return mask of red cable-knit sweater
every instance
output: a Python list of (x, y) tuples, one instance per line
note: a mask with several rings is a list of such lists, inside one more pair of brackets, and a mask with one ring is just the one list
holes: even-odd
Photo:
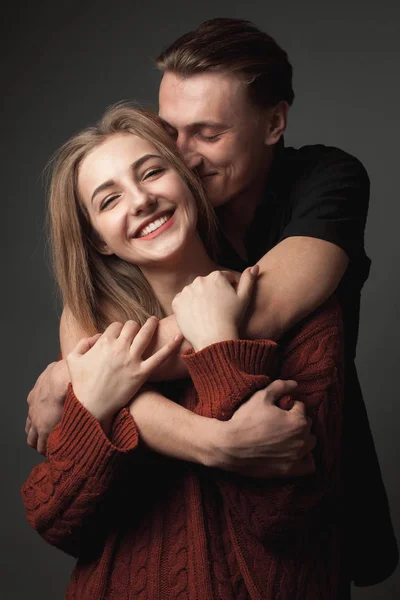
[(184, 600), (330, 600), (336, 598), (338, 554), (339, 443), (341, 424), (343, 346), (340, 311), (333, 299), (296, 328), (281, 350), (271, 341), (226, 341), (183, 356), (193, 380), (172, 384), (168, 390), (182, 405), (201, 415), (227, 420), (245, 398), (277, 377), (298, 380), (298, 396), (306, 403), (318, 442), (314, 452), (317, 473), (303, 478), (257, 480), (159, 456), (142, 448), (134, 422), (126, 408), (119, 413), (108, 440), (99, 424), (79, 402), (70, 385), (61, 422), (49, 437), (47, 460), (34, 468), (22, 490), (28, 520), (45, 540), (78, 558), (65, 598), (69, 600)]

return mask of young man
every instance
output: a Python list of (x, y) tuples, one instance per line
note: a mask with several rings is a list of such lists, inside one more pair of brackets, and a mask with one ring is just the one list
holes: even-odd
[[(247, 22), (233, 19), (214, 19), (181, 37), (160, 56), (157, 63), (163, 75), (160, 87), (160, 113), (188, 163), (201, 177), (210, 200), (217, 209), (222, 231), (223, 265), (239, 269), (258, 262), (260, 271), (256, 294), (246, 327), (246, 336), (280, 339), (294, 325), (325, 301), (335, 290), (343, 308), (346, 342), (344, 431), (342, 454), (347, 558), (343, 565), (344, 599), (350, 579), (359, 585), (371, 585), (388, 577), (396, 565), (398, 556), (385, 492), (354, 364), (359, 318), (360, 291), (368, 275), (370, 263), (364, 251), (364, 231), (368, 207), (369, 181), (361, 162), (340, 150), (323, 146), (306, 146), (298, 150), (284, 147), (283, 137), (289, 108), (293, 101), (292, 70), (286, 54), (272, 39)], [(206, 425), (169, 401), (149, 391), (137, 398), (137, 422), (145, 441), (156, 451), (248, 474), (267, 477), (304, 474), (313, 469), (309, 453), (315, 443), (304, 413), (275, 411), (271, 401), (277, 389), (267, 390), (263, 399), (258, 393), (243, 406), (228, 425), (225, 440), (206, 440)], [(60, 419), (68, 375), (64, 362), (49, 365), (29, 395), (30, 410), (27, 423), (28, 443), (43, 451), (47, 434)], [(85, 333), (77, 330), (72, 317), (65, 308), (60, 329), (62, 350), (64, 357)], [(159, 371), (159, 378), (178, 378), (184, 373), (178, 358)], [(176, 329), (174, 318), (170, 317), (160, 323), (157, 343), (163, 343)], [(149, 401), (157, 407), (157, 427), (148, 416)], [(265, 327), (265, 312), (270, 319)]]

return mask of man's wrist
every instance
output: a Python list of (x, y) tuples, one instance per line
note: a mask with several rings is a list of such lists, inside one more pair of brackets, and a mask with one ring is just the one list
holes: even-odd
[(199, 457), (198, 462), (207, 467), (229, 470), (233, 462), (228, 454), (224, 450), (229, 444), (230, 431), (228, 422), (218, 420), (214, 418), (207, 418), (205, 424), (205, 419), (203, 418), (204, 433), (199, 432), (199, 438), (202, 442), (199, 451)]

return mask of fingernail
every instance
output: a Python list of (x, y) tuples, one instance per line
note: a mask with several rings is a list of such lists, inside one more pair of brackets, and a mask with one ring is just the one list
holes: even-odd
[(179, 341), (183, 339), (183, 335), (181, 334), (179, 334), (174, 337), (174, 341)]
[(259, 265), (257, 264), (253, 266), (252, 266), (250, 270), (250, 274), (253, 276), (256, 276), (259, 272)]

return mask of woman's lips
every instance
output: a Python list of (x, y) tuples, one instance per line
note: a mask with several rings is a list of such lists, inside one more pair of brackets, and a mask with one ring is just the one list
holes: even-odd
[(154, 238), (168, 229), (173, 225), (175, 213), (173, 213), (168, 220), (164, 223), (157, 229), (147, 235), (135, 238), (135, 239), (142, 240), (149, 240)]

